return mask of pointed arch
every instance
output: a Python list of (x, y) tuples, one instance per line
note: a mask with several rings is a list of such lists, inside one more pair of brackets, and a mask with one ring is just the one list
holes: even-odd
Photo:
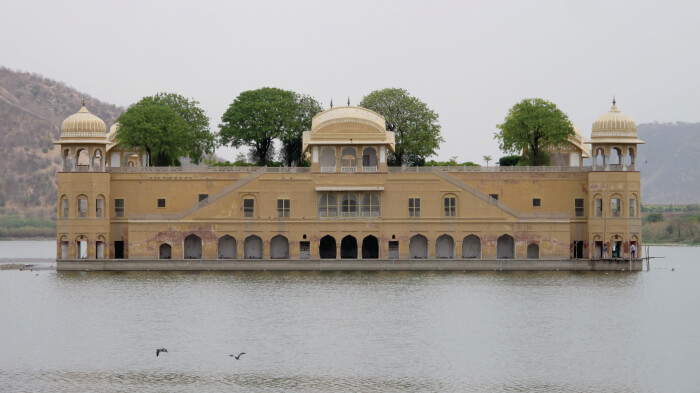
[(337, 256), (337, 251), (336, 242), (335, 238), (329, 235), (325, 235), (320, 239), (319, 250), (319, 255), (321, 259), (335, 259)]
[(356, 259), (358, 255), (358, 250), (357, 241), (354, 236), (348, 235), (341, 240), (341, 259)]
[(194, 234), (189, 234), (184, 240), (184, 259), (202, 259), (202, 241), (200, 237)]
[(426, 237), (419, 234), (414, 236), (410, 239), (409, 248), (409, 259), (426, 259), (428, 256), (428, 242)]
[(444, 234), (437, 238), (435, 245), (435, 258), (445, 258), (450, 259), (454, 258), (454, 250), (455, 248), (453, 239), (450, 235)]
[(535, 243), (530, 243), (527, 248), (527, 258), (530, 259), (539, 259), (540, 255), (539, 249), (539, 245)]
[(250, 235), (245, 239), (244, 246), (244, 259), (262, 259), (263, 255), (263, 250), (262, 239), (256, 235)]
[(219, 259), (237, 259), (237, 242), (235, 238), (229, 235), (225, 235), (219, 238), (217, 246), (217, 251)]
[(272, 238), (270, 244), (270, 257), (273, 259), (289, 259), (289, 244), (288, 240), (285, 236), (281, 235), (277, 235)]
[(462, 253), (462, 258), (472, 258), (481, 259), (481, 242), (479, 237), (475, 235), (471, 234), (463, 238)]
[(497, 259), (515, 259), (515, 245), (514, 238), (508, 234), (504, 234), (498, 238), (497, 243)]
[(171, 245), (167, 243), (164, 243), (159, 246), (159, 259), (171, 259), (172, 257), (172, 249)]
[(379, 258), (379, 246), (378, 239), (372, 235), (368, 235), (363, 239), (362, 246), (362, 259), (375, 259)]

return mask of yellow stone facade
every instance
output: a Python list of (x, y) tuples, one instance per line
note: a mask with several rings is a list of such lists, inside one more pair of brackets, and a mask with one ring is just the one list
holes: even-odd
[[(640, 176), (633, 163), (637, 143), (635, 123), (628, 118), (620, 120), (616, 106), (596, 121), (590, 142), (578, 134), (571, 143), (556, 150), (562, 165), (545, 167), (387, 167), (387, 156), (394, 148), (394, 134), (386, 130), (383, 116), (369, 110), (350, 106), (331, 109), (315, 115), (311, 129), (303, 134), (304, 152), (311, 161), (311, 168), (185, 167), (161, 168), (144, 166), (148, 158), (139, 152), (122, 151), (114, 139), (116, 125), (107, 133), (103, 122), (82, 107), (78, 121), (67, 119), (58, 142), (64, 153), (64, 169), (58, 175), (57, 260), (96, 259), (154, 260), (159, 259), (279, 259), (299, 261), (325, 259), (433, 260), (456, 259), (540, 259), (544, 260), (630, 258), (630, 244), (641, 245)], [(592, 166), (582, 166), (590, 151), (603, 155), (619, 151), (617, 163), (599, 156)]]

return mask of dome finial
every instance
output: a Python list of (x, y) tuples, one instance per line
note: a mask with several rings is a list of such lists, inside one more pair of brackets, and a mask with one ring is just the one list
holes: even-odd
[(333, 101), (331, 97), (330, 103), (330, 107), (332, 110), (333, 106)]
[(616, 104), (616, 100), (614, 95), (613, 97), (613, 100), (612, 103), (614, 107)]
[(348, 95), (347, 105), (350, 106), (350, 99)]
[(86, 101), (85, 103), (85, 99), (86, 98), (82, 97), (82, 106), (85, 107)]

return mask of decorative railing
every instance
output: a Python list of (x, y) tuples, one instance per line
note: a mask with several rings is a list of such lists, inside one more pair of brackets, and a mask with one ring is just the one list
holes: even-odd
[(335, 173), (336, 171), (336, 166), (321, 166), (321, 172), (324, 173)]
[(376, 165), (374, 166), (364, 166), (362, 167), (362, 171), (366, 173), (371, 172), (376, 172), (378, 171), (378, 167)]
[(357, 167), (355, 166), (348, 166), (344, 167), (341, 167), (341, 172), (346, 173), (353, 173), (357, 172)]
[(261, 171), (264, 173), (310, 173), (310, 167), (232, 167), (222, 167), (192, 166), (190, 167), (111, 167), (106, 170), (111, 173), (211, 173), (222, 172), (249, 173)]

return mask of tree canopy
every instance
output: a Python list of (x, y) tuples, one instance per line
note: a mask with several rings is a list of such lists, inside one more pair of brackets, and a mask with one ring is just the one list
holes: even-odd
[(282, 147), (280, 154), (281, 160), (288, 166), (298, 166), (309, 165), (304, 160), (302, 155), (303, 143), (303, 132), (311, 129), (312, 119), (315, 115), (323, 110), (321, 104), (311, 96), (296, 94), (295, 92), (297, 104), (297, 122), (294, 127), (287, 129), (285, 133), (281, 135)]
[[(129, 140), (131, 144), (139, 142), (139, 138), (143, 138), (142, 131), (138, 130), (139, 124), (127, 125), (122, 121), (122, 117), (137, 108), (154, 108), (158, 106), (165, 106), (171, 109), (186, 124), (185, 133), (185, 138), (178, 142), (182, 145), (175, 149), (169, 149), (174, 155), (177, 150), (177, 155), (168, 159), (160, 157), (161, 162), (171, 162), (167, 165), (179, 165), (179, 158), (188, 157), (195, 164), (201, 163), (205, 155), (213, 153), (216, 147), (216, 136), (209, 131), (209, 120), (204, 111), (198, 107), (199, 102), (193, 99), (188, 99), (180, 95), (172, 93), (159, 93), (153, 96), (145, 97), (131, 107), (116, 121), (120, 124), (119, 135), (122, 135), (120, 140)], [(149, 109), (155, 112), (148, 117), (143, 117), (142, 120), (157, 120), (156, 124), (152, 125), (142, 124), (146, 128), (154, 126), (158, 127), (166, 126), (161, 122), (165, 119), (161, 116), (166, 112), (161, 110)], [(159, 135), (165, 140), (159, 141), (159, 145), (166, 146), (170, 144), (170, 139), (179, 137), (166, 132)], [(146, 145), (133, 144), (129, 147), (146, 149)], [(152, 146), (155, 141), (151, 135), (148, 139)], [(178, 127), (182, 124), (173, 124), (172, 127)], [(126, 135), (133, 132), (134, 136)], [(139, 116), (144, 116), (141, 110)], [(155, 114), (160, 111), (160, 115)]]
[(507, 153), (521, 153), (525, 150), (524, 164), (529, 165), (548, 165), (548, 158), (547, 149), (566, 143), (569, 137), (574, 135), (573, 127), (567, 115), (563, 112), (552, 102), (539, 98), (527, 98), (511, 107), (503, 123), (496, 126), (501, 130), (495, 133), (495, 137), (499, 142), (500, 149)]
[(179, 165), (179, 158), (187, 154), (188, 138), (188, 123), (184, 120), (170, 107), (164, 104), (150, 102), (148, 103), (141, 103), (133, 105), (117, 119), (119, 127), (116, 137), (119, 144), (125, 148), (130, 148), (147, 151), (149, 158), (149, 165), (154, 166), (168, 166)]
[(282, 143), (282, 157), (287, 165), (294, 165), (301, 162), (302, 132), (310, 128), (312, 117), (321, 110), (320, 104), (311, 97), (300, 95), (294, 92), (277, 88), (264, 87), (259, 89), (242, 92), (232, 103), (222, 117), (222, 122), (220, 126), (220, 140), (222, 144), (229, 144), (235, 147), (248, 146), (251, 150), (251, 154), (258, 165), (265, 165), (272, 160), (274, 153), (273, 141), (278, 138)]
[(427, 157), (435, 154), (440, 143), (444, 141), (440, 133), (441, 127), (437, 120), (439, 116), (424, 103), (417, 98), (411, 96), (406, 90), (397, 88), (389, 88), (381, 90), (373, 91), (362, 99), (360, 106), (374, 111), (384, 116), (386, 121), (386, 130), (395, 132), (395, 153), (389, 155), (389, 165), (423, 165)]

